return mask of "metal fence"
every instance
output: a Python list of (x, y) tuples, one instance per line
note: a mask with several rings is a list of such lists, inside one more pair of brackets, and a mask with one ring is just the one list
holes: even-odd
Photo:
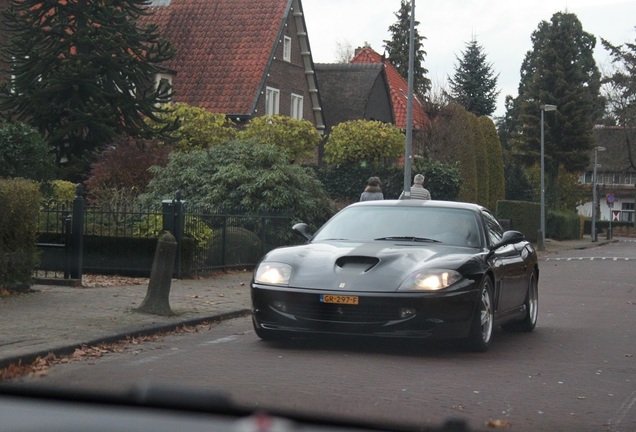
[(167, 230), (174, 235), (178, 245), (174, 276), (178, 278), (191, 275), (209, 273), (218, 270), (253, 267), (265, 253), (276, 247), (294, 242), (290, 236), (292, 219), (289, 215), (240, 214), (236, 212), (213, 213), (188, 205), (177, 197), (153, 206), (87, 206), (82, 197), (81, 188), (76, 199), (71, 203), (49, 202), (44, 204), (40, 213), (38, 242), (41, 252), (41, 262), (38, 274), (68, 278), (81, 278), (82, 273), (115, 274), (138, 276), (150, 276), (157, 240)]

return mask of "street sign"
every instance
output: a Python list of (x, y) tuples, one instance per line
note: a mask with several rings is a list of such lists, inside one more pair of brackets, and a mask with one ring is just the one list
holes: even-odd
[(612, 211), (612, 216), (613, 214), (612, 221), (620, 221), (620, 211), (618, 210), (614, 211)]
[(606, 199), (607, 204), (609, 208), (613, 208), (613, 207), (615, 200), (615, 195), (611, 193), (609, 194), (607, 194)]

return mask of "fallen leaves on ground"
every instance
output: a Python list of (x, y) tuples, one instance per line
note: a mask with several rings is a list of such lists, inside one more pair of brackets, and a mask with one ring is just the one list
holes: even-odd
[(490, 419), (487, 423), (486, 421), (486, 426), (493, 428), (509, 428), (511, 425), (509, 421), (501, 419)]
[(147, 285), (149, 282), (149, 278), (129, 277), (114, 275), (107, 275), (85, 274), (82, 278), (82, 287), (108, 287), (132, 285)]
[[(110, 287), (132, 285), (148, 285), (150, 278), (130, 277), (115, 275), (84, 274), (82, 278), (82, 287)], [(247, 268), (239, 270), (231, 270), (214, 272), (208, 275), (197, 275), (190, 277), (193, 279), (218, 278), (233, 274), (243, 274), (248, 272)], [(239, 285), (244, 286), (244, 282)]]
[(149, 342), (160, 342), (162, 337), (170, 334), (195, 333), (203, 329), (210, 329), (216, 324), (216, 320), (193, 325), (181, 325), (171, 331), (165, 331), (150, 335), (129, 336), (120, 341), (109, 343), (103, 343), (95, 345), (89, 345), (83, 344), (76, 348), (72, 354), (61, 356), (57, 356), (51, 353), (44, 357), (38, 357), (32, 363), (23, 364), (21, 360), (16, 364), (11, 364), (3, 369), (0, 369), (0, 381), (15, 379), (26, 376), (46, 376), (49, 368), (55, 365), (89, 360), (99, 358), (107, 354), (114, 353), (118, 354), (124, 353), (132, 346), (137, 346)]

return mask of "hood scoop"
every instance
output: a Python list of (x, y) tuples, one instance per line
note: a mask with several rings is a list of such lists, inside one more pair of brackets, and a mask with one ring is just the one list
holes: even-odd
[(363, 273), (368, 271), (375, 266), (380, 262), (379, 258), (375, 257), (363, 256), (343, 256), (338, 258), (335, 262), (338, 270), (346, 269), (348, 271), (357, 270)]

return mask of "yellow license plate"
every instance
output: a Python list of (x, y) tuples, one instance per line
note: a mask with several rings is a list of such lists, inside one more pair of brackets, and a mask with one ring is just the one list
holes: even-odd
[(346, 304), (357, 305), (359, 300), (358, 296), (353, 296), (331, 295), (321, 295), (320, 298), (321, 302), (328, 303), (342, 304)]

